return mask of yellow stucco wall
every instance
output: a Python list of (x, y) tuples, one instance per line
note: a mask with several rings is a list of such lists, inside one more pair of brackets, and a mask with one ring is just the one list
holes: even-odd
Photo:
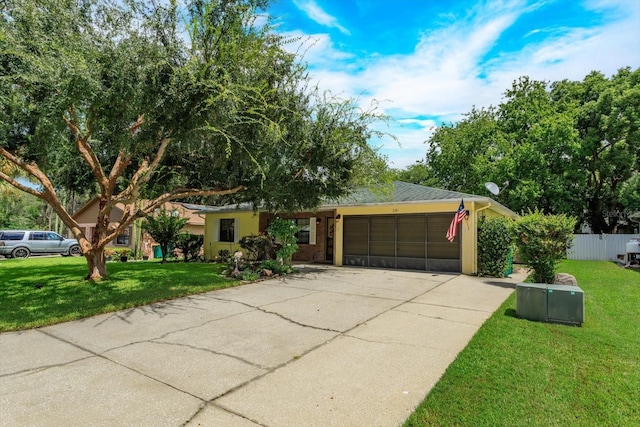
[[(219, 251), (224, 249), (229, 250), (232, 254), (236, 251), (241, 250), (241, 248), (237, 241), (240, 237), (259, 233), (259, 216), (251, 211), (229, 211), (227, 212), (205, 214), (204, 247), (204, 254), (205, 258), (210, 260), (218, 256)], [(238, 229), (236, 242), (218, 242), (215, 233), (215, 225), (218, 219), (237, 219)]]

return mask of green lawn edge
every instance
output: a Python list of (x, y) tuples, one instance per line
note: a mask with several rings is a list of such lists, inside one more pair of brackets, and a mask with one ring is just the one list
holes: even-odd
[(0, 332), (24, 330), (150, 304), (238, 285), (242, 282), (221, 276), (224, 265), (212, 263), (199, 263), (169, 262), (164, 264), (148, 261), (144, 262), (108, 263), (109, 278), (98, 282), (84, 280), (87, 270), (85, 258), (41, 257), (26, 259), (7, 259), (0, 262)]
[(574, 274), (585, 296), (585, 321), (582, 327), (529, 321), (515, 317), (515, 293), (511, 295), (485, 323), (406, 422), (405, 427), (428, 426), (621, 426), (640, 425), (640, 272), (624, 269), (610, 262), (569, 260), (562, 263), (558, 271)]

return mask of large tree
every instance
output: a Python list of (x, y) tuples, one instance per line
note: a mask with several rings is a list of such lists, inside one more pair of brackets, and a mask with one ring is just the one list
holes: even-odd
[(626, 210), (620, 196), (625, 184), (640, 170), (640, 68), (633, 71), (626, 67), (608, 79), (600, 72), (592, 72), (581, 82), (562, 81), (554, 84), (551, 95), (557, 103), (567, 105), (575, 111), (575, 128), (579, 136), (579, 145), (572, 158), (573, 168), (585, 183), (583, 198), (585, 202), (586, 221), (590, 226), (594, 233), (611, 233), (616, 229), (621, 211)]
[[(264, 203), (270, 208), (291, 209), (316, 206), (323, 196), (334, 197), (344, 192), (363, 158), (377, 157), (366, 143), (373, 132), (368, 125), (380, 117), (373, 111), (362, 111), (351, 101), (326, 97), (307, 87), (307, 76), (298, 58), (282, 49), (287, 41), (274, 34), (268, 25), (255, 26), (257, 11), (267, 5), (266, 0), (194, 0), (181, 9), (175, 0), (165, 3), (134, 0), (119, 2), (104, 0), (17, 0), (4, 4), (0, 16), (0, 159), (14, 164), (39, 185), (34, 190), (0, 170), (0, 179), (15, 187), (47, 202), (78, 240), (88, 264), (88, 278), (97, 279), (107, 276), (103, 247), (136, 220), (143, 217), (170, 200), (189, 197), (236, 195), (234, 200)], [(58, 194), (61, 189), (77, 190), (91, 188), (99, 194), (99, 211), (93, 236), (87, 236), (64, 206)], [(120, 221), (109, 222), (109, 214), (118, 203), (125, 206)], [(151, 200), (143, 206), (141, 198)]]
[(595, 233), (614, 231), (622, 214), (632, 208), (637, 180), (633, 178), (640, 168), (640, 70), (623, 69), (609, 79), (596, 72), (591, 73), (582, 81), (562, 81), (551, 84), (521, 77), (505, 93), (504, 101), (496, 107), (474, 109), (460, 122), (439, 127), (429, 141), (430, 146), (425, 163), (431, 178), (444, 188), (482, 194), (484, 181), (493, 181), (504, 187), (497, 199), (517, 211), (539, 210), (552, 214), (570, 214), (589, 224)]

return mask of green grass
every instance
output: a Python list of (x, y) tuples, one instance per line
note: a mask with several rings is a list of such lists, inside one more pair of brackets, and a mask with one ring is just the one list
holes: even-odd
[(86, 260), (82, 258), (51, 257), (47, 258), (9, 259), (0, 261), (0, 332), (38, 327), (112, 311), (128, 308), (235, 285), (240, 282), (223, 278), (220, 274), (224, 266), (216, 264), (172, 262), (164, 264), (149, 262), (108, 263), (109, 278), (99, 282), (82, 280), (87, 273)]
[(574, 274), (585, 294), (585, 323), (580, 327), (528, 321), (515, 318), (515, 292), (482, 327), (445, 373), (423, 402), (407, 420), (404, 426), (640, 426), (640, 272), (623, 269), (610, 262), (584, 261), (564, 261), (558, 271)]

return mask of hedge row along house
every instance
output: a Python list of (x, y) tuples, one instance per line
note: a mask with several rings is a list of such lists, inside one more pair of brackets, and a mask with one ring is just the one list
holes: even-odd
[[(313, 212), (279, 213), (279, 217), (293, 220), (299, 229), (298, 236), (299, 251), (293, 257), (294, 261), (327, 263), (337, 265), (356, 266), (475, 274), (477, 270), (477, 229), (480, 218), (500, 216), (515, 218), (517, 214), (491, 198), (439, 189), (397, 181), (387, 191), (382, 190), (378, 193), (363, 189), (334, 202), (327, 202)], [(205, 207), (197, 212), (205, 217), (204, 232), (204, 253), (206, 259), (214, 259), (222, 249), (232, 253), (241, 249), (238, 242), (244, 236), (262, 234), (275, 214), (256, 209), (248, 204), (215, 207)], [(464, 218), (457, 226), (456, 235), (451, 243), (447, 238), (447, 232), (462, 199), (467, 212)]]
[[(143, 219), (136, 221), (113, 240), (105, 247), (112, 249), (122, 249), (126, 248), (131, 250), (136, 254), (145, 255), (153, 257), (153, 248), (156, 244), (149, 234), (143, 231), (141, 226)], [(168, 202), (163, 206), (166, 210), (176, 212), (177, 215), (187, 219), (187, 224), (183, 227), (182, 231), (188, 232), (198, 235), (204, 235), (205, 221), (203, 216), (196, 213), (206, 207), (202, 205), (197, 205), (173, 202)], [(95, 197), (73, 214), (73, 217), (85, 231), (85, 235), (91, 240), (96, 223), (96, 219), (98, 215), (99, 203), (99, 198)], [(123, 205), (117, 205), (110, 213), (110, 222), (114, 222), (120, 220), (123, 214)], [(141, 204), (147, 202), (142, 199)]]

